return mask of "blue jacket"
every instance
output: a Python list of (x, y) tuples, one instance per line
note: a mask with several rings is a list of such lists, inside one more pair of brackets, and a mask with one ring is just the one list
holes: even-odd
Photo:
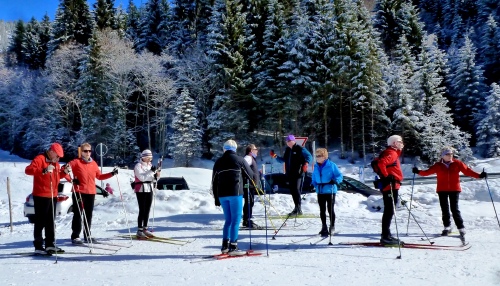
[(343, 177), (341, 173), (336, 164), (328, 159), (326, 159), (321, 166), (316, 162), (312, 176), (312, 183), (316, 189), (316, 193), (321, 194), (336, 194), (338, 190), (337, 186), (334, 181), (338, 183), (343, 182)]

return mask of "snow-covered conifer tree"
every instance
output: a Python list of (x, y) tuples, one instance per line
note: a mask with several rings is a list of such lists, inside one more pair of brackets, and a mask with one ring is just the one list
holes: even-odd
[(80, 44), (88, 45), (93, 33), (94, 26), (95, 24), (91, 15), (88, 4), (86, 0), (61, 0), (56, 13), (55, 19), (52, 25), (51, 39), (48, 46), (48, 52), (51, 56), (59, 46), (70, 41), (74, 41)]
[(189, 94), (189, 90), (183, 89), (180, 95), (177, 99), (174, 106), (174, 116), (172, 122), (173, 135), (171, 141), (173, 144), (172, 156), (176, 166), (191, 167), (193, 159), (199, 157), (201, 149), (201, 140), (202, 136), (198, 121), (198, 112), (194, 101)]
[(481, 118), (477, 125), (476, 135), (478, 139), (477, 146), (481, 148), (483, 155), (487, 157), (500, 157), (500, 86), (496, 83), (491, 84), (491, 90), (486, 98), (485, 107), (482, 113)]

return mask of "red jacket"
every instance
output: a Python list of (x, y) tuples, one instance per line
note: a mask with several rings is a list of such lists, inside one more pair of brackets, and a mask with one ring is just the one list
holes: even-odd
[(479, 174), (470, 169), (466, 164), (459, 160), (454, 159), (448, 165), (443, 162), (443, 160), (440, 161), (431, 166), (428, 170), (421, 170), (418, 174), (422, 176), (426, 176), (434, 174), (437, 174), (437, 192), (444, 191), (454, 191), (461, 192), (459, 173), (462, 172), (464, 175), (475, 178), (479, 178)]
[[(36, 156), (30, 164), (25, 169), (25, 174), (34, 176), (33, 187), (32, 194), (35, 196), (51, 198), (52, 197), (56, 197), (58, 193), (58, 185), (61, 177), (65, 177), (68, 179), (67, 175), (61, 169), (59, 163), (54, 163), (50, 162), (46, 154), (41, 154)], [(43, 174), (43, 170), (49, 166), (49, 164), (56, 166), (52, 173)]]
[[(400, 164), (399, 157), (401, 154), (401, 150), (398, 150), (392, 147), (387, 147), (387, 149), (382, 152), (379, 157), (378, 164), (382, 176), (386, 177), (391, 174), (395, 180), (394, 189), (399, 189), (403, 179), (403, 175)], [(381, 191), (390, 191), (391, 187), (392, 186), (388, 185)]]
[(86, 161), (82, 158), (78, 158), (69, 162), (73, 174), (73, 178), (77, 178), (81, 184), (74, 186), (74, 191), (84, 194), (96, 194), (95, 179), (104, 180), (112, 177), (113, 173), (112, 172), (104, 174), (101, 174), (100, 170), (96, 162), (93, 160), (89, 162)]

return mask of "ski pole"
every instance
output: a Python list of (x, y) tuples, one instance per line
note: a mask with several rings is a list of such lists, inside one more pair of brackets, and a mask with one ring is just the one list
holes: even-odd
[[(500, 221), (498, 217), (498, 216), (494, 203), (491, 192), (489, 186), (488, 182), (486, 177), (485, 176), (485, 181), (487, 186), (491, 201), (492, 201), (492, 203), (496, 217), (497, 221), (499, 225), (500, 228)], [(483, 171), (484, 173), (484, 169), (483, 167)]]
[(282, 225), (280, 226), (278, 230), (276, 230), (274, 236), (273, 234), (272, 240), (275, 240), (275, 237), (283, 226), (285, 225), (287, 220), (288, 220), (291, 215), (291, 214), (292, 213), (288, 214)]
[(412, 200), (414, 188), (415, 177), (416, 175), (414, 172), (412, 180), (412, 186), (410, 200), (410, 204), (408, 216), (407, 225), (407, 232), (406, 234), (408, 237), (409, 231), (408, 232), (409, 228), (410, 217), (412, 204)]
[(52, 178), (53, 180), (52, 171), (50, 174), (50, 185), (51, 197), (52, 215), (53, 228), (54, 236), (54, 246), (56, 251), (55, 252), (55, 264), (59, 263), (58, 262), (58, 255), (56, 239), (56, 232), (55, 215), (54, 200), (53, 187)]
[(252, 234), (251, 236), (252, 225), (250, 217), (251, 217), (251, 209), (250, 192), (249, 183), (247, 179), (246, 189), (247, 187), (247, 224), (249, 228), (249, 236), (250, 244), (249, 249), (252, 250)]
[[(423, 229), (418, 222), (413, 214), (414, 213), (409, 212), (413, 218), (414, 220), (417, 224), (427, 240), (428, 240), (431, 245), (435, 243), (433, 242), (432, 242), (426, 234)], [(399, 197), (402, 201), (402, 198), (399, 194)], [(409, 209), (408, 206), (405, 205), (406, 208)]]
[(397, 222), (397, 215), (396, 211), (395, 200), (393, 191), (393, 187), (392, 182), (390, 182), (391, 200), (393, 208), (394, 221), (395, 223), (396, 231), (398, 242), (399, 256), (397, 256), (397, 259), (401, 259), (402, 258), (401, 249), (401, 243), (399, 237), (398, 227)]
[(118, 176), (116, 176), (118, 188), (119, 189), (121, 204), (122, 202), (122, 207), (125, 214), (125, 218), (127, 227), (129, 231), (129, 236), (131, 242), (132, 240), (132, 236), (130, 227), (128, 221), (127, 212), (125, 208), (123, 197), (123, 195), (120, 186), (118, 178)]
[[(72, 192), (72, 200), (74, 195), (75, 200), (73, 203), (73, 205), (76, 203), (79, 215), (80, 215), (80, 225), (81, 225), (83, 221), (84, 234), (85, 232), (85, 228), (87, 228), (87, 236), (90, 240), (90, 242), (87, 246), (89, 249), (89, 253), (93, 253), (93, 243), (92, 239), (90, 235), (90, 230), (86, 216), (86, 214), (84, 208), (83, 201), (81, 195), (81, 193), (75, 191), (75, 189), (73, 183), (74, 178), (71, 175), (71, 173), (68, 173), (68, 177), (69, 176), (71, 180)], [(74, 212), (74, 216), (76, 215)], [(80, 204), (81, 201), (81, 206)]]
[[(268, 232), (267, 215), (268, 217), (267, 210), (267, 206), (264, 200), (263, 204), (264, 203), (265, 218), (265, 222), (266, 242), (266, 251), (268, 258), (269, 256), (269, 249), (268, 236)], [(264, 196), (265, 198), (265, 194), (264, 192)]]
[(332, 239), (332, 228), (333, 224), (334, 206), (334, 199), (335, 195), (332, 188), (331, 200), (331, 204), (330, 221), (330, 225), (329, 234), (330, 236), (328, 245), (333, 245), (331, 241)]

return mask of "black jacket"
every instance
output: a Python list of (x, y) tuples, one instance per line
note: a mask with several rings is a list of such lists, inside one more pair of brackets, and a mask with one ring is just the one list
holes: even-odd
[(309, 163), (311, 161), (312, 157), (306, 149), (296, 143), (292, 148), (287, 147), (284, 154), (283, 158), (277, 158), (279, 162), (285, 163), (286, 176), (290, 178), (297, 178), (301, 176), (303, 172), (302, 167), (305, 163)]
[(212, 178), (212, 188), (215, 200), (217, 205), (219, 197), (234, 196), (243, 195), (244, 182), (243, 178), (253, 178), (253, 172), (245, 160), (234, 152), (229, 150), (224, 153), (214, 164)]

